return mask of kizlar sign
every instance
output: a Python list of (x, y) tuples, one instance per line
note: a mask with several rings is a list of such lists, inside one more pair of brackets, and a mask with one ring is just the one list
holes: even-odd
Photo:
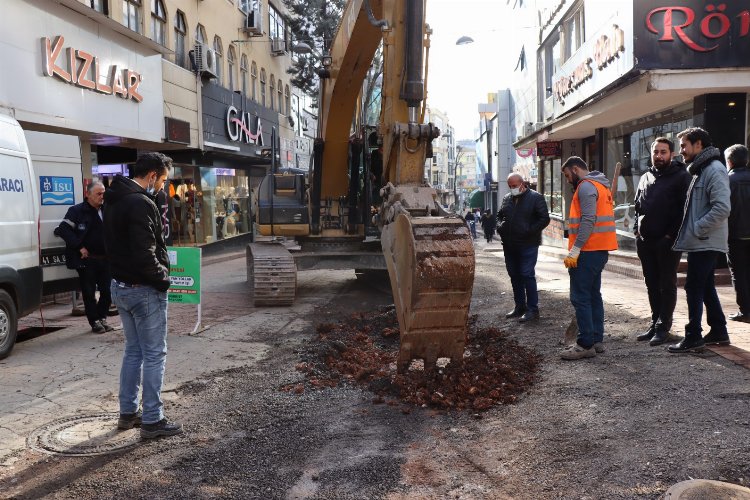
[[(244, 142), (247, 144), (255, 144), (260, 146), (264, 145), (263, 141), (261, 121), (259, 117), (251, 115), (249, 112), (239, 113), (237, 109), (233, 106), (229, 106), (226, 115), (226, 124), (228, 137), (232, 141)], [(253, 118), (256, 124), (256, 132), (254, 133), (249, 129), (249, 125)]]
[(42, 52), (42, 68), (45, 76), (57, 77), (66, 82), (83, 88), (110, 95), (114, 94), (124, 99), (131, 99), (139, 103), (143, 101), (143, 96), (138, 92), (138, 88), (143, 79), (141, 74), (128, 69), (120, 70), (116, 64), (110, 65), (107, 75), (102, 75), (99, 58), (87, 52), (69, 46), (66, 50), (67, 69), (57, 64), (64, 46), (64, 36), (58, 36), (53, 43), (48, 37), (41, 38)]

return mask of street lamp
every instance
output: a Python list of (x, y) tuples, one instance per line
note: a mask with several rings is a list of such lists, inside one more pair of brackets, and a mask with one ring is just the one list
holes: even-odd
[(463, 35), (465, 36), (461, 36), (456, 42), (456, 45), (465, 45), (469, 44), (474, 43), (474, 39), (469, 36)]

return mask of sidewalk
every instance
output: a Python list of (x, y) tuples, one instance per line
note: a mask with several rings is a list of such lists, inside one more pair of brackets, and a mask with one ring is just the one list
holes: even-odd
[[(644, 320), (640, 327), (645, 331), (651, 317), (644, 280), (605, 270), (602, 276), (602, 293), (606, 306), (617, 306)], [(568, 276), (561, 259), (568, 253), (557, 247), (541, 246), (537, 269), (539, 289), (563, 294), (567, 294), (569, 290)], [(709, 347), (710, 350), (735, 363), (750, 369), (750, 324), (732, 321), (726, 321), (732, 344), (728, 346), (719, 346)], [(682, 288), (678, 288), (678, 295), (672, 332), (682, 336), (684, 326), (687, 322), (687, 307), (685, 293)], [(735, 298), (735, 293), (731, 285), (718, 285), (717, 290), (725, 315), (732, 314), (738, 310)], [(498, 240), (487, 244), (484, 240), (476, 240), (476, 252), (487, 252), (503, 260), (502, 245)], [(703, 335), (709, 331), (704, 312)]]

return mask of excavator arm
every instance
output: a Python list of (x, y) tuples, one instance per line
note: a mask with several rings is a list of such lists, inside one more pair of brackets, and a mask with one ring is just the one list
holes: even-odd
[(434, 368), (438, 358), (445, 357), (457, 364), (462, 363), (474, 275), (474, 247), (468, 228), (460, 217), (446, 213), (437, 202), (437, 192), (424, 181), (425, 162), (431, 142), (441, 134), (431, 123), (423, 123), (425, 93), (425, 53), (430, 41), (425, 18), (426, 0), (351, 0), (347, 4), (336, 36), (331, 47), (332, 64), (329, 77), (322, 82), (320, 109), (321, 137), (317, 144), (311, 206), (313, 233), (321, 199), (343, 199), (348, 189), (348, 159), (352, 120), (362, 85), (376, 51), (382, 40), (384, 61), (381, 117), (378, 129), (383, 141), (383, 201), (375, 220), (381, 228), (381, 242), (389, 274), (401, 332), (401, 344), (398, 361), (399, 372), (408, 369), (412, 359), (423, 359), (426, 369)]

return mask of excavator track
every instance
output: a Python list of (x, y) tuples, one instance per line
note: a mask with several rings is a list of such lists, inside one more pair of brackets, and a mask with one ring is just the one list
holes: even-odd
[(451, 363), (462, 364), (475, 269), (474, 246), (470, 233), (463, 220), (456, 217), (411, 217), (402, 213), (391, 223), (384, 226), (381, 239), (391, 280), (392, 288), (401, 334), (401, 343), (397, 365), (398, 372), (405, 372), (413, 359), (422, 359), (426, 370), (433, 370), (439, 357), (451, 358)]
[(296, 291), (297, 269), (292, 254), (280, 243), (272, 242), (250, 243), (246, 250), (247, 268), (247, 279), (254, 292), (253, 299), (255, 306), (288, 306), (293, 304)]

